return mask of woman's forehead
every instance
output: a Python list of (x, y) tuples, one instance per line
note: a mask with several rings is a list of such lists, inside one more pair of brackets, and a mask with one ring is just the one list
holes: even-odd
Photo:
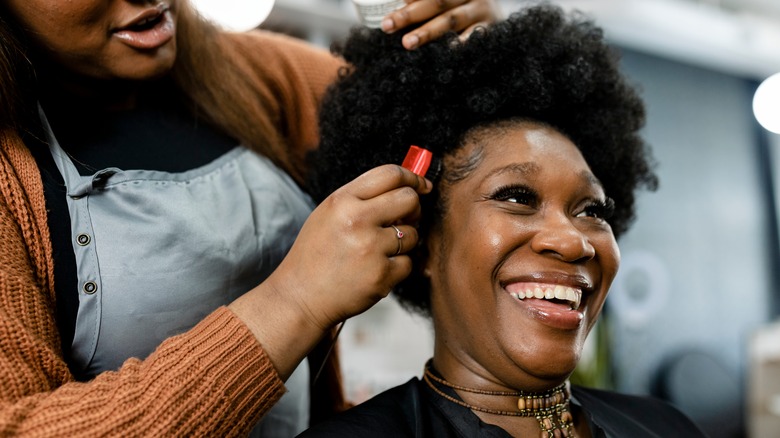
[(478, 174), (480, 179), (510, 175), (520, 177), (532, 177), (545, 171), (575, 173), (579, 174), (583, 184), (601, 186), (599, 180), (592, 172), (581, 152), (568, 137), (548, 125), (537, 123), (522, 122), (511, 124), (503, 124), (492, 127), (482, 127), (467, 136), (460, 148), (445, 159), (445, 170), (444, 179), (452, 182), (461, 180), (473, 174)]

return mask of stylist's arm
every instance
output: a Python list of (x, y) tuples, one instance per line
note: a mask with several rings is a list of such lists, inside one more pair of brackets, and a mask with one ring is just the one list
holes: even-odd
[[(306, 221), (288, 255), (268, 279), (228, 306), (248, 327), (260, 343), (282, 379), (286, 379), (327, 330), (338, 322), (364, 311), (386, 296), (392, 287), (411, 272), (411, 259), (403, 254), (416, 246), (417, 234), (414, 228), (401, 222), (414, 223), (420, 211), (419, 195), (428, 193), (432, 187), (430, 182), (399, 166), (385, 165), (366, 172), (325, 199)], [(394, 225), (404, 235), (400, 239)]]

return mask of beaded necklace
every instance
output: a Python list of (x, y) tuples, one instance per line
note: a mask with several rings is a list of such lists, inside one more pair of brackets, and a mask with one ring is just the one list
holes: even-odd
[[(432, 390), (449, 401), (472, 410), (497, 415), (527, 417), (533, 417), (538, 421), (541, 431), (540, 438), (574, 438), (573, 418), (569, 408), (570, 391), (568, 381), (555, 388), (545, 392), (503, 391), (492, 391), (469, 388), (454, 384), (433, 374), (430, 370), (430, 360), (425, 367), (423, 379)], [(512, 397), (518, 397), (518, 411), (495, 410), (472, 405), (448, 395), (438, 388), (436, 383), (457, 390), (484, 395)]]

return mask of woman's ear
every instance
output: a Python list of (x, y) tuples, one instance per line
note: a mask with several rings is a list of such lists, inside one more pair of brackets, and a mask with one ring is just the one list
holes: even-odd
[(425, 241), (421, 243), (426, 247), (420, 252), (422, 253), (420, 261), (422, 268), (422, 275), (430, 280), (433, 274), (433, 270), (437, 264), (440, 251), (438, 227), (434, 227), (429, 233)]

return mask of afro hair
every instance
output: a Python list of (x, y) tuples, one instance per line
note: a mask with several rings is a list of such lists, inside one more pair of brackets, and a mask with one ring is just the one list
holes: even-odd
[[(639, 134), (645, 120), (644, 105), (637, 92), (620, 72), (618, 53), (605, 42), (602, 30), (580, 13), (565, 13), (560, 7), (544, 4), (523, 9), (507, 19), (475, 32), (463, 43), (454, 33), (411, 52), (401, 47), (401, 33), (387, 35), (376, 29), (354, 28), (343, 46), (333, 48), (349, 63), (326, 94), (320, 113), (321, 145), (310, 157), (311, 162), (308, 189), (317, 202), (322, 200), (335, 190), (369, 169), (387, 163), (401, 163), (410, 144), (423, 146), (439, 157), (450, 155), (462, 147), (467, 134), (475, 128), (517, 119), (536, 121), (551, 126), (565, 135), (575, 144), (615, 205), (615, 210), (609, 221), (616, 238), (624, 233), (634, 219), (636, 190), (641, 186), (653, 190), (658, 186), (650, 150)], [(429, 313), (429, 283), (417, 270), (395, 288), (395, 293), (406, 307)], [(423, 223), (420, 228), (420, 238), (424, 240), (431, 221), (435, 221), (438, 193), (423, 197)], [(411, 254), (414, 260), (422, 254)]]

